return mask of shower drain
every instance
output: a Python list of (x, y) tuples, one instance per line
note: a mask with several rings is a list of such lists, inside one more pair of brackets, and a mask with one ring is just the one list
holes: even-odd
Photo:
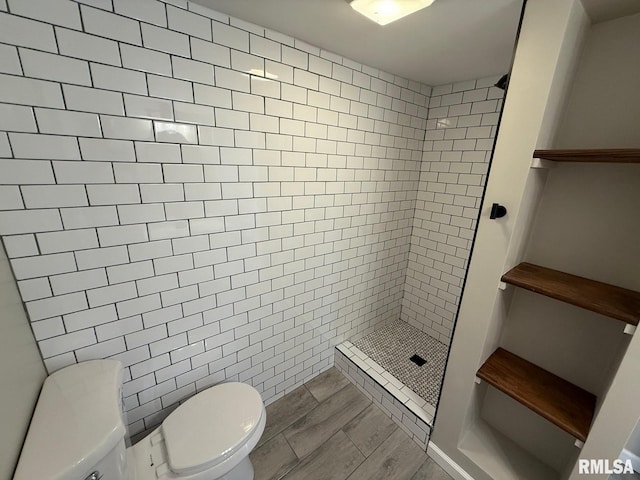
[(410, 356), (410, 361), (421, 367), (422, 366), (426, 363), (428, 362), (417, 354), (414, 354), (411, 358)]

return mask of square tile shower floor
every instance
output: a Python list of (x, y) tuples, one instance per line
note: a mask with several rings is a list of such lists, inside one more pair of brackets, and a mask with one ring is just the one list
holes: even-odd
[[(367, 335), (353, 344), (397, 379), (417, 394), (429, 404), (435, 407), (437, 402), (444, 372), (448, 347), (434, 338), (403, 321), (397, 320)], [(409, 358), (416, 354), (427, 361), (422, 367), (414, 363)]]

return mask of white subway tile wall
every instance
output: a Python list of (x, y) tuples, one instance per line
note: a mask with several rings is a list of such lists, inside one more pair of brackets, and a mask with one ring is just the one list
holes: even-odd
[(401, 317), (405, 321), (446, 344), (450, 343), (456, 314), (470, 253), (503, 99), (503, 91), (494, 86), (499, 76), (434, 87), (430, 98), (423, 159), (421, 169)]
[[(125, 406), (133, 435), (157, 425), (177, 402), (221, 380), (240, 380), (254, 385), (269, 403), (331, 365), (334, 346), (348, 338), (355, 338), (400, 315), (417, 194), (425, 213), (427, 188), (417, 193), (422, 162), (422, 186), (438, 162), (422, 155), (431, 88), (362, 65), (298, 41), (184, 1), (123, 0), (8, 0), (0, 10), (0, 100), (2, 131), (0, 137), (0, 229), (49, 372), (78, 361), (112, 356), (125, 364)], [(497, 100), (475, 101), (469, 104), (481, 120), (464, 138), (445, 141), (478, 143), (489, 137), (481, 121), (497, 108)], [(467, 189), (480, 184), (484, 172), (470, 167), (469, 171), (455, 173)]]

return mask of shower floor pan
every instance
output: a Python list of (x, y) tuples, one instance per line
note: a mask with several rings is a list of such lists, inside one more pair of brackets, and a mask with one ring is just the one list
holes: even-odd
[(420, 429), (425, 430), (427, 441), (432, 426), (446, 361), (447, 346), (401, 320), (397, 320), (352, 343), (347, 340), (336, 347), (335, 358), (335, 366), (376, 401), (399, 425), (403, 424), (410, 429), (417, 425), (418, 429), (413, 439), (422, 444)]

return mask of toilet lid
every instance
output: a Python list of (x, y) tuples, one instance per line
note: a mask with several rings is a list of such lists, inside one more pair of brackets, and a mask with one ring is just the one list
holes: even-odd
[(244, 444), (260, 421), (263, 409), (263, 402), (257, 390), (246, 384), (234, 382), (217, 385), (203, 391), (192, 397), (168, 416), (161, 425), (166, 447), (169, 466), (175, 474), (191, 474), (199, 472), (225, 460)]

